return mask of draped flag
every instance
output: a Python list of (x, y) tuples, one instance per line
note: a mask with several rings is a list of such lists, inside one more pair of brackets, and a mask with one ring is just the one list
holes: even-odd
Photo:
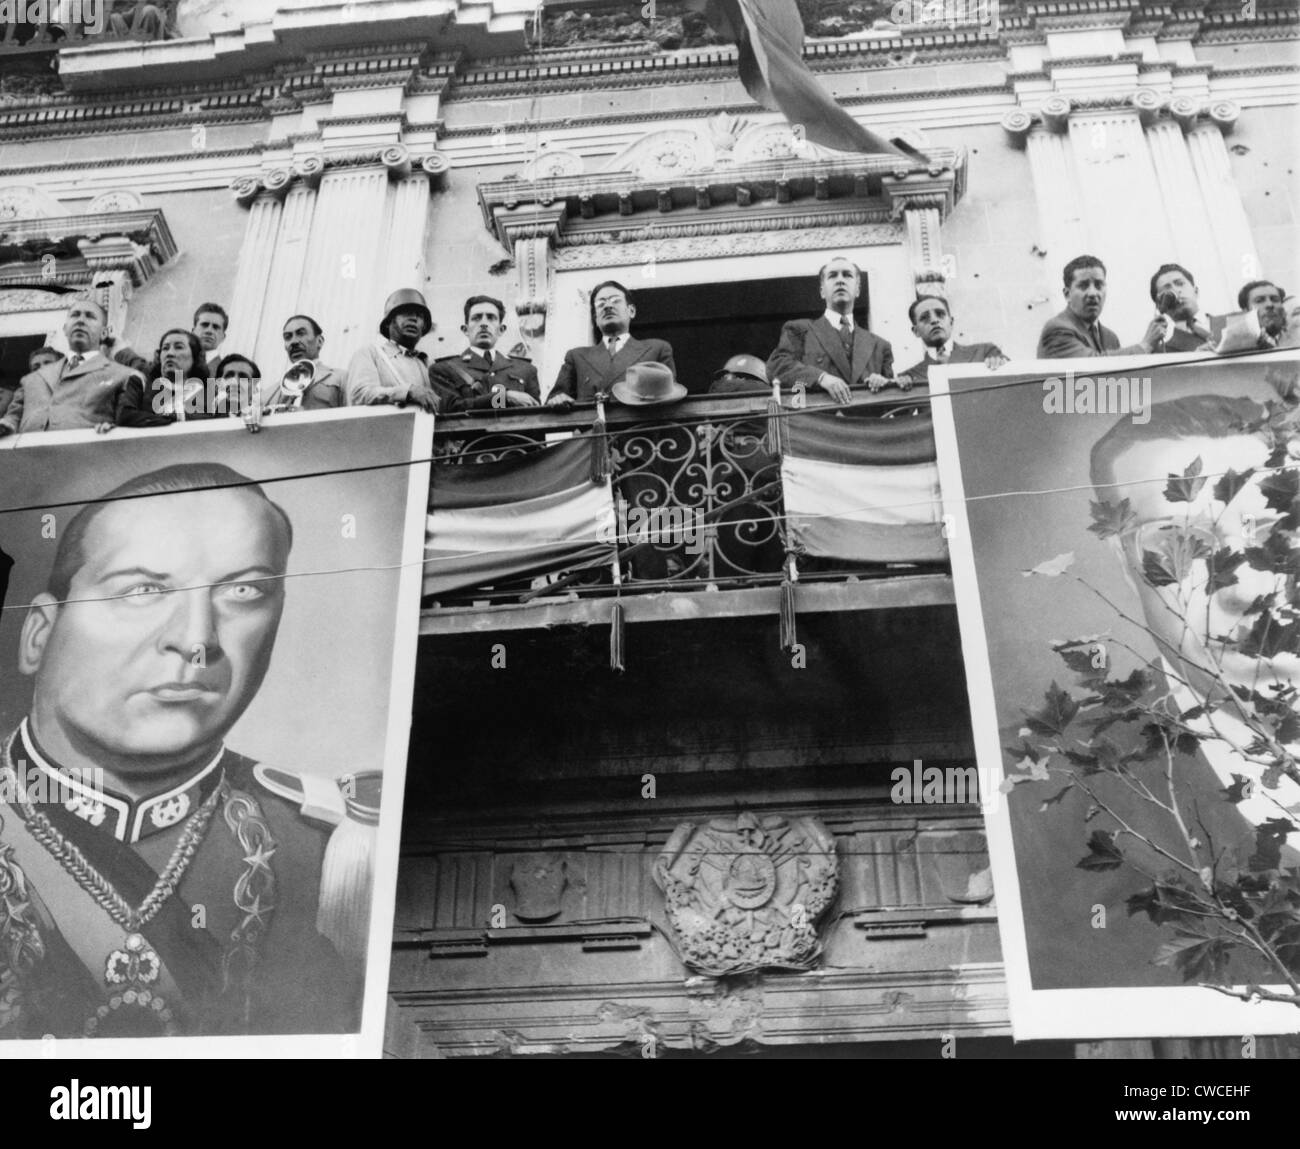
[(737, 43), (740, 60), (740, 78), (750, 96), (764, 108), (782, 113), (791, 125), (802, 128), (805, 138), (819, 145), (845, 152), (919, 155), (914, 148), (900, 140), (889, 141), (865, 128), (836, 103), (803, 61), (804, 28), (795, 0), (690, 0), (687, 5), (704, 16), (717, 33)]
[(807, 413), (786, 418), (782, 476), (790, 542), (811, 555), (866, 562), (936, 561), (948, 558), (941, 527), (941, 506), (932, 423), (929, 413), (892, 419), (838, 417), (836, 413)]
[(610, 482), (592, 482), (592, 437), (580, 436), (529, 454), (481, 464), (435, 464), (432, 468), (429, 515), (427, 521), (423, 593), (427, 596), (496, 582), (523, 575), (559, 570), (577, 560), (598, 556), (602, 547), (611, 551), (617, 534)]

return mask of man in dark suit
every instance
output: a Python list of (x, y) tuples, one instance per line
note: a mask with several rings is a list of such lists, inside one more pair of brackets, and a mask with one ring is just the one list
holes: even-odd
[(606, 281), (596, 286), (591, 295), (592, 326), (601, 334), (601, 340), (591, 346), (570, 349), (566, 354), (555, 383), (547, 399), (547, 404), (568, 407), (574, 402), (591, 402), (599, 392), (609, 392), (613, 384), (622, 379), (633, 364), (646, 361), (664, 363), (676, 377), (672, 348), (667, 342), (657, 339), (638, 340), (629, 335), (630, 324), (636, 313), (630, 294), (624, 286), (614, 281)]
[(1066, 309), (1046, 321), (1040, 334), (1037, 352), (1038, 359), (1058, 359), (1158, 353), (1163, 349), (1165, 321), (1163, 316), (1156, 316), (1150, 323), (1141, 342), (1121, 348), (1118, 336), (1099, 322), (1107, 291), (1105, 266), (1098, 257), (1083, 254), (1071, 260), (1063, 269), (1064, 295), (1067, 302)]
[(49, 363), (23, 377), (4, 416), (0, 420), (0, 436), (21, 432), (103, 428), (112, 427), (117, 397), (134, 373), (126, 367), (110, 362), (99, 349), (108, 316), (100, 304), (90, 299), (80, 299), (70, 305), (63, 329), (71, 351), (67, 358)]
[(1181, 353), (1212, 349), (1225, 325), (1225, 316), (1210, 316), (1200, 310), (1198, 290), (1191, 272), (1177, 263), (1168, 263), (1161, 266), (1152, 277), (1150, 283), (1150, 294), (1159, 311), (1173, 322), (1173, 328), (1164, 341), (1164, 351), (1171, 353)]
[(826, 307), (819, 319), (797, 319), (784, 324), (778, 345), (767, 361), (768, 378), (779, 380), (783, 390), (820, 388), (839, 404), (851, 401), (850, 385), (865, 383), (873, 393), (893, 383), (892, 348), (888, 342), (874, 335), (853, 320), (853, 311), (861, 290), (861, 272), (853, 262), (837, 256), (819, 270), (819, 293)]
[(505, 330), (504, 305), (499, 299), (478, 294), (465, 301), (462, 330), (470, 344), (462, 353), (437, 359), (430, 370), (431, 384), (440, 397), (443, 412), (497, 408), (534, 406), (539, 402), (540, 392), (537, 370), (527, 358), (503, 355), (495, 349)]
[(910, 305), (908, 313), (913, 332), (926, 348), (925, 357), (900, 375), (898, 381), (903, 390), (914, 384), (928, 384), (928, 369), (931, 364), (962, 363), (982, 363), (990, 369), (996, 369), (1009, 361), (997, 345), (987, 342), (978, 342), (966, 346), (952, 340), (953, 316), (946, 300), (935, 295), (921, 295)]
[(1245, 284), (1238, 293), (1238, 306), (1242, 312), (1255, 312), (1260, 330), (1258, 344), (1259, 348), (1272, 348), (1278, 346), (1286, 331), (1286, 318), (1283, 306), (1285, 291), (1271, 281), (1255, 280)]
[[(1104, 763), (1123, 763), (1160, 802), (1153, 802), (1114, 770), (1083, 768), (1079, 783), (1065, 791), (1061, 774), (1016, 784), (1009, 801), (1033, 989), (1179, 985), (1183, 980), (1173, 966), (1154, 963), (1159, 950), (1177, 937), (1168, 925), (1146, 913), (1128, 914), (1128, 899), (1152, 887), (1152, 876), (1175, 875), (1203, 892), (1205, 871), (1222, 880), (1236, 869), (1263, 870), (1258, 830), (1300, 801), (1300, 786), (1285, 775), (1264, 788), (1265, 760), (1250, 722), (1272, 729), (1275, 718), (1256, 718), (1250, 696), (1270, 698), (1300, 681), (1296, 656), (1251, 654), (1223, 637), (1240, 631), (1258, 597), (1285, 590), (1286, 575), (1245, 564), (1234, 567), (1232, 578), (1209, 587), (1202, 562), (1190, 564), (1181, 580), (1151, 577), (1149, 566), (1170, 548), (1170, 527), (1181, 526), (1230, 551), (1265, 545), (1267, 526), (1279, 517), (1268, 508), (1269, 445), (1262, 436), (1237, 429), (1263, 416), (1260, 404), (1243, 397), (1192, 395), (1153, 405), (1146, 423), (1123, 418), (1091, 450), (1091, 478), (1099, 499), (1129, 508), (1128, 522), (1108, 543), (1127, 570), (1158, 653), (1149, 670), (1147, 689), (1133, 700), (1130, 715), (1087, 736), (1088, 722), (1076, 720), (1060, 743)], [(1147, 708), (1182, 717), (1188, 728), (1215, 735), (1200, 741), (1177, 740), (1166, 750), (1158, 737), (1152, 745)], [(1195, 459), (1207, 475), (1238, 474), (1241, 485), (1205, 482), (1189, 501), (1152, 477), (1183, 474)], [(1122, 831), (1113, 841), (1126, 863), (1080, 865), (1090, 834)], [(1235, 959), (1232, 973), (1248, 980), (1276, 980), (1276, 973)], [(1276, 842), (1281, 866), (1296, 863), (1299, 829)], [(1218, 702), (1211, 717), (1194, 717), (1210, 699)]]

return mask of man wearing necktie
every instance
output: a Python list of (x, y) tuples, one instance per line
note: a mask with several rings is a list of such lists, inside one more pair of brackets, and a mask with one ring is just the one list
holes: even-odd
[(23, 377), (0, 423), (0, 437), (18, 432), (89, 429), (112, 424), (118, 395), (135, 373), (126, 367), (109, 361), (100, 350), (107, 319), (105, 309), (93, 299), (78, 299), (70, 305), (63, 329), (71, 351), (68, 358), (47, 363)]
[(629, 367), (638, 362), (660, 362), (676, 375), (672, 348), (666, 341), (658, 339), (637, 339), (630, 335), (630, 324), (637, 312), (627, 288), (615, 281), (606, 281), (596, 286), (591, 295), (591, 322), (601, 338), (593, 346), (573, 348), (568, 351), (547, 400), (548, 405), (567, 407), (576, 402), (592, 402), (597, 394), (609, 392), (614, 384), (624, 378)]
[(1225, 323), (1225, 317), (1208, 315), (1200, 310), (1198, 289), (1191, 272), (1176, 263), (1167, 263), (1160, 267), (1150, 280), (1150, 295), (1160, 312), (1173, 320), (1173, 328), (1164, 343), (1164, 351), (1172, 353), (1184, 353), (1210, 349), (1216, 343)]
[(505, 305), (501, 300), (485, 295), (475, 295), (464, 303), (464, 322), (461, 329), (468, 339), (468, 347), (459, 354), (438, 358), (430, 368), (431, 384), (440, 397), (442, 411), (449, 412), (536, 406), (540, 395), (537, 370), (527, 358), (504, 355), (496, 349), (505, 329)]
[(783, 390), (821, 388), (838, 404), (851, 401), (850, 385), (865, 384), (874, 392), (893, 383), (892, 349), (889, 342), (874, 335), (854, 321), (853, 311), (861, 291), (861, 272), (852, 261), (838, 256), (827, 263), (818, 273), (819, 293), (826, 309), (818, 319), (795, 319), (784, 324), (778, 345), (767, 361), (768, 378), (778, 380)]
[(1121, 347), (1118, 335), (1099, 323), (1107, 292), (1106, 269), (1099, 257), (1082, 255), (1071, 260), (1063, 270), (1064, 294), (1067, 305), (1063, 311), (1046, 321), (1040, 334), (1037, 352), (1038, 359), (1060, 359), (1160, 353), (1163, 349), (1166, 321), (1164, 315), (1157, 315), (1149, 324), (1144, 336), (1137, 344)]
[(954, 318), (946, 300), (936, 295), (921, 295), (909, 306), (908, 315), (914, 334), (925, 345), (926, 351), (924, 358), (899, 376), (899, 385), (905, 389), (914, 384), (928, 384), (928, 369), (931, 364), (962, 363), (982, 363), (992, 371), (1009, 361), (997, 345), (987, 342), (960, 344), (952, 339)]

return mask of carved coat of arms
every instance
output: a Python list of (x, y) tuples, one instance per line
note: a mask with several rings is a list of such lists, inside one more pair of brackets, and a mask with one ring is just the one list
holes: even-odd
[(765, 968), (806, 969), (813, 966), (822, 952), (815, 924), (834, 898), (839, 878), (834, 838), (816, 819), (742, 813), (732, 819), (714, 819), (705, 824), (679, 824), (655, 864), (654, 878), (666, 896), (667, 912), (684, 962), (694, 971), (711, 976), (737, 974)]

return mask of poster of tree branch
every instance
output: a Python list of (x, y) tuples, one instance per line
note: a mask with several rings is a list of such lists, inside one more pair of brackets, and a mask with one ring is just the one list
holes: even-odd
[(1300, 408), (1294, 352), (1189, 362), (1169, 356), (1025, 364), (1014, 376), (972, 369), (946, 370), (933, 405), (974, 736), (982, 776), (1002, 778), (996, 800), (985, 803), (1013, 1028), (1018, 1039), (1239, 1035), (1300, 1032)]

